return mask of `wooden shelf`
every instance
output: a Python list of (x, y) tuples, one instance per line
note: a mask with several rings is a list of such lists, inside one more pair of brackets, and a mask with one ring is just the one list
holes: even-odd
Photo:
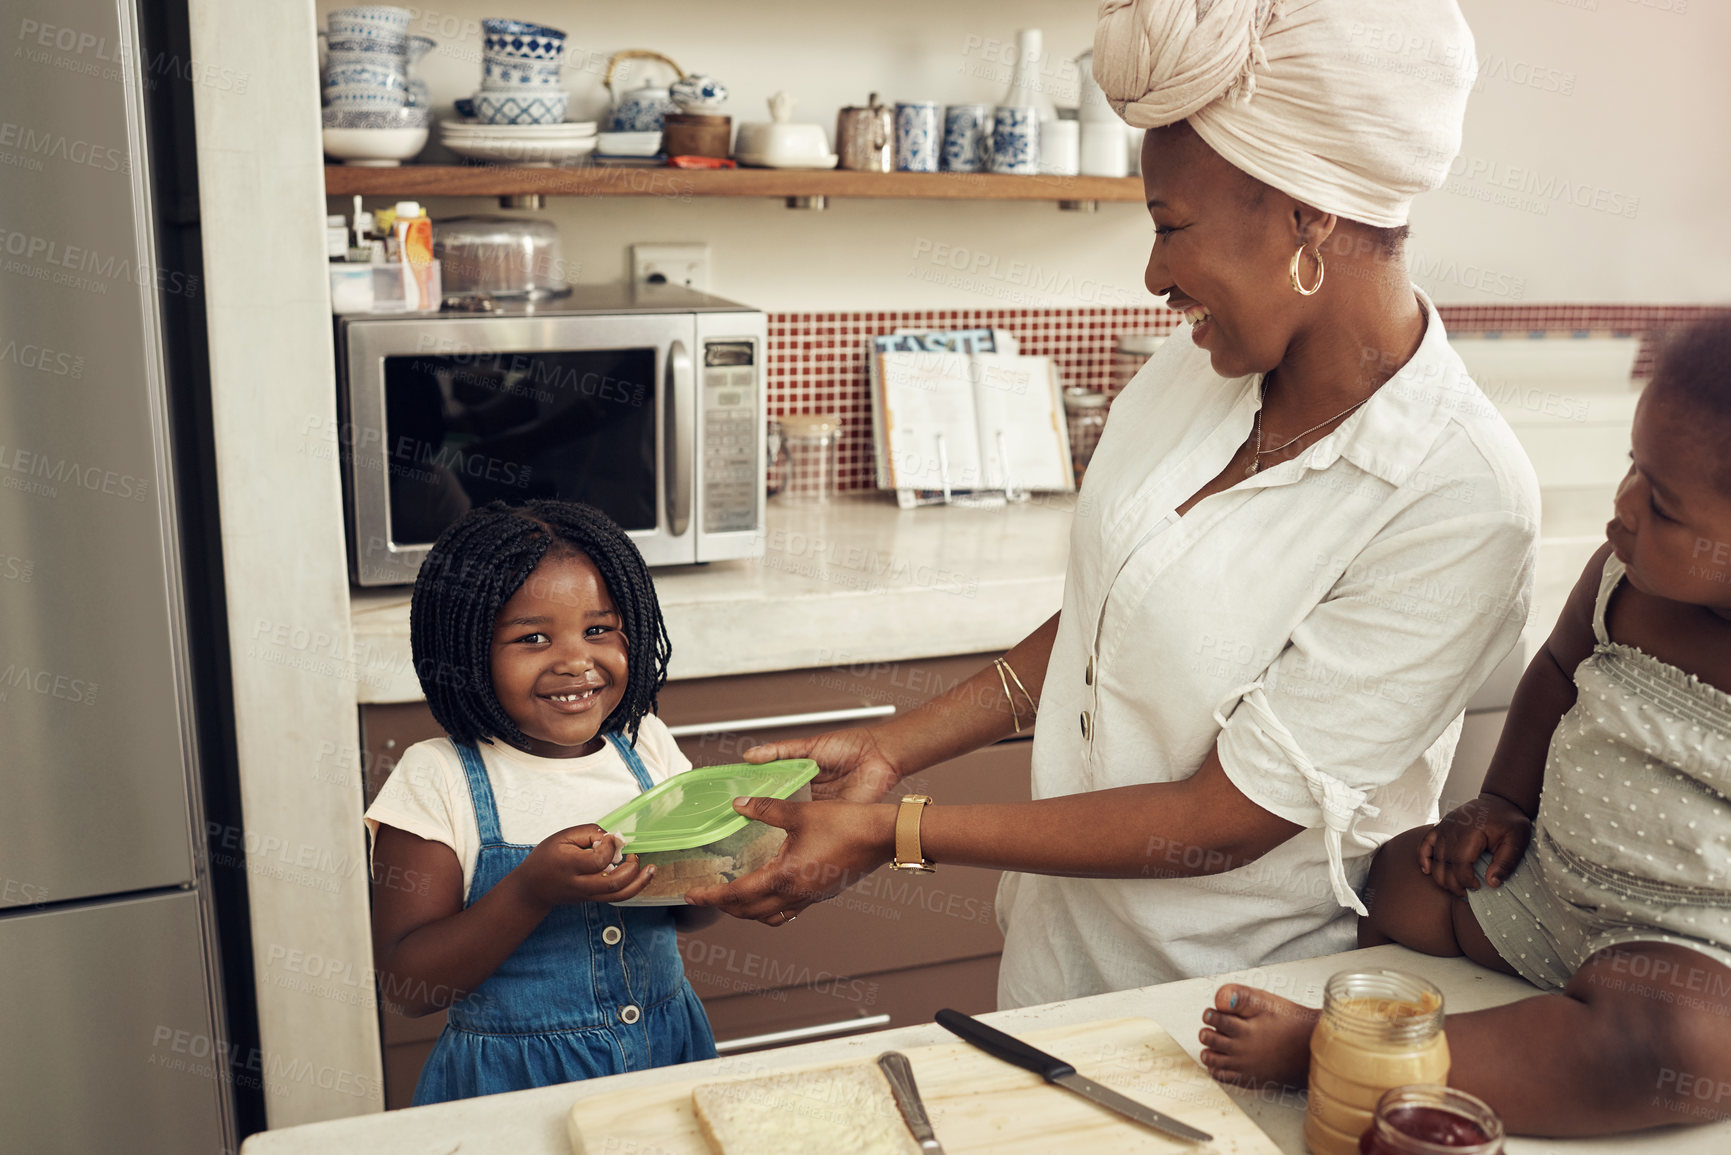
[(392, 168), (335, 165), (326, 167), (326, 192), (332, 196), (372, 195), (405, 197), (484, 196), (668, 197), (678, 199), (706, 197), (914, 199), (1113, 202), (1141, 204), (1145, 196), (1139, 177), (1017, 176), (994, 174), (771, 170), (767, 169), (705, 170), (587, 166), (550, 167), (404, 165)]

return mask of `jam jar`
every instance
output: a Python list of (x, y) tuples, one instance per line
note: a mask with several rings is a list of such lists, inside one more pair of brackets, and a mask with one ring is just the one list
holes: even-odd
[(1312, 1034), (1308, 1109), (1303, 1133), (1312, 1155), (1358, 1155), (1360, 1138), (1371, 1125), (1380, 1099), (1391, 1089), (1412, 1084), (1445, 1084), (1451, 1061), (1443, 1028), (1444, 1011), (1442, 993), (1425, 979), (1395, 970), (1339, 972), (1326, 983), (1322, 1014)]
[(1504, 1127), (1500, 1119), (1490, 1107), (1475, 1096), (1445, 1086), (1422, 1084), (1394, 1088), (1381, 1097), (1371, 1124), (1359, 1139), (1358, 1155), (1432, 1155), (1443, 1150), (1452, 1155), (1499, 1155), (1503, 1150)]

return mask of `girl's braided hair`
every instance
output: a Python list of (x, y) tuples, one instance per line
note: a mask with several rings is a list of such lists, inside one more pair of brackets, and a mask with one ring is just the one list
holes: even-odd
[(534, 500), (515, 507), (499, 500), (470, 512), (440, 535), (423, 563), (413, 591), (410, 619), (412, 653), (416, 672), (434, 718), (455, 741), (472, 743), (497, 738), (524, 749), (530, 742), (501, 707), (493, 688), (490, 656), (494, 625), (501, 609), (544, 558), (583, 554), (595, 564), (618, 610), (629, 653), (625, 694), (600, 731), (623, 731), (634, 745), (643, 715), (654, 711), (666, 675), (671, 646), (647, 567), (636, 545), (609, 517), (589, 505), (553, 500)]

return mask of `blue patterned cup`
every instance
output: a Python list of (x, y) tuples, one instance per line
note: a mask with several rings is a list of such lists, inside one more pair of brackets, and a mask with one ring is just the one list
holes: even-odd
[(559, 123), (565, 120), (569, 95), (563, 91), (547, 91), (536, 89), (496, 91), (483, 90), (474, 94), (473, 105), (476, 118), (483, 123), (505, 125), (538, 125)]
[(565, 31), (522, 21), (502, 19), (487, 19), (482, 21), (485, 55), (501, 59), (507, 58), (557, 62), (562, 56), (566, 35)]
[(325, 105), (336, 108), (386, 110), (405, 106), (409, 96), (409, 88), (403, 68), (371, 63), (341, 63), (326, 66), (322, 89)]
[(977, 104), (950, 106), (946, 108), (941, 163), (942, 171), (965, 172), (989, 171), (994, 120), (992, 106)]
[(940, 130), (939, 122), (940, 112), (936, 102), (897, 102), (896, 112), (895, 168), (899, 171), (920, 172), (939, 172)]
[(333, 10), (327, 16), (326, 26), (331, 40), (373, 39), (405, 40), (413, 14), (410, 9), (383, 5), (365, 6)]
[(1038, 109), (1031, 107), (998, 106), (995, 113), (990, 168), (993, 173), (1016, 175), (1035, 175), (1038, 171), (1039, 149), (1039, 130)]

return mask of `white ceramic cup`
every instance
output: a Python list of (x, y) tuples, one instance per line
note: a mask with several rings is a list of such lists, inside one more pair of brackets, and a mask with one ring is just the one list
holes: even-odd
[(1039, 138), (1040, 172), (1053, 175), (1077, 175), (1080, 169), (1079, 149), (1080, 123), (1073, 120), (1042, 121)]
[(1115, 118), (1109, 121), (1081, 121), (1080, 148), (1080, 170), (1083, 175), (1108, 177), (1123, 177), (1130, 174), (1129, 154), (1125, 124)]

